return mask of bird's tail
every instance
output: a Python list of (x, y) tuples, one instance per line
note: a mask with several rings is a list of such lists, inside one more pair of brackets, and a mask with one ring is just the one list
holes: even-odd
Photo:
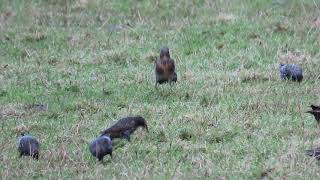
[(320, 109), (320, 107), (315, 105), (311, 105), (309, 106), (313, 109), (311, 110), (315, 110)]
[(145, 128), (147, 132), (149, 132), (147, 124), (145, 124), (144, 127)]
[(305, 113), (313, 114), (313, 111), (306, 111)]
[(306, 150), (305, 153), (306, 155), (311, 156), (319, 156), (320, 154), (317, 154), (315, 150)]
[(314, 150), (305, 150), (305, 154), (309, 156), (313, 156), (314, 154)]

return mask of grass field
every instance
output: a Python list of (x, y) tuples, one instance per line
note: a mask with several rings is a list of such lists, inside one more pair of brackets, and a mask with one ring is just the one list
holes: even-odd
[[(319, 104), (320, 84), (319, 68), (320, 30), (320, 2), (316, 0), (160, 0), (153, 1), (145, 0), (57, 0), (1, 0), (0, 5), (0, 119), (1, 126), (0, 145), (0, 165), (1, 179), (26, 179), (30, 178), (53, 179), (192, 179), (196, 178), (245, 179), (269, 178), (284, 179), (314, 179), (320, 176), (319, 165), (315, 159), (304, 155), (304, 150), (320, 146), (320, 133), (314, 118), (305, 112), (310, 104)], [(102, 131), (122, 117), (140, 115), (148, 121), (149, 133), (140, 129), (133, 135), (130, 143), (124, 140), (118, 140), (113, 152), (113, 158), (106, 156), (102, 165), (89, 154), (88, 143)], [(164, 85), (155, 90), (154, 61), (159, 55), (159, 50), (164, 44), (170, 48), (172, 57), (176, 62), (178, 81), (175, 86)], [(36, 161), (28, 157), (18, 158), (17, 137), (22, 132), (28, 132), (38, 138), (41, 144), (40, 160)], [(278, 70), (280, 62), (297, 63), (304, 69), (304, 79), (301, 84), (288, 81), (281, 81)], [(32, 104), (48, 105), (47, 109), (32, 108)]]

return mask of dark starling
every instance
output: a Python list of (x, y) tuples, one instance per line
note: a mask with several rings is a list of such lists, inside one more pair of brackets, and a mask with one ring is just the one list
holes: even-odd
[(148, 133), (148, 128), (145, 119), (142, 117), (138, 116), (136, 117), (128, 117), (120, 119), (119, 121), (109, 128), (102, 132), (102, 135), (107, 135), (111, 137), (111, 139), (118, 138), (124, 138), (130, 141), (130, 135), (140, 126), (145, 128)]
[(307, 150), (305, 151), (306, 155), (314, 157), (316, 157), (317, 160), (320, 160), (320, 147), (319, 147), (315, 149)]
[(280, 67), (280, 75), (281, 79), (289, 79), (289, 80), (301, 82), (303, 78), (303, 71), (301, 67), (297, 65), (293, 64), (282, 64), (281, 62), (279, 69)]
[(39, 157), (39, 142), (34, 138), (30, 135), (27, 135), (21, 134), (21, 137), (19, 137), (19, 141), (18, 150), (20, 154), (20, 157), (25, 156), (30, 156), (34, 158), (34, 159), (38, 159)]
[(175, 71), (175, 64), (174, 60), (170, 58), (170, 54), (169, 49), (168, 47), (162, 47), (160, 51), (160, 58), (157, 59), (155, 63), (155, 67), (156, 83), (156, 87), (158, 83), (160, 84), (169, 82), (170, 84), (177, 81), (177, 75)]
[(103, 135), (93, 140), (90, 144), (89, 149), (91, 153), (94, 157), (98, 158), (99, 161), (102, 161), (104, 156), (108, 154), (112, 157), (112, 142), (110, 137), (106, 135)]

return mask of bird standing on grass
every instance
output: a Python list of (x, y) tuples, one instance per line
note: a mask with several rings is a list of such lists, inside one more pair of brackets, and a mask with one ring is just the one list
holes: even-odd
[(148, 131), (148, 127), (144, 118), (139, 116), (135, 116), (137, 117), (128, 117), (120, 119), (120, 120), (109, 128), (100, 133), (102, 133), (102, 135), (106, 135), (110, 136), (111, 139), (118, 138), (124, 138), (130, 141), (130, 136), (138, 127), (142, 127), (146, 129), (147, 133)]
[(21, 134), (21, 138), (20, 136), (19, 139), (18, 150), (20, 154), (20, 157), (25, 156), (30, 156), (34, 158), (34, 159), (38, 159), (39, 157), (39, 143), (35, 138), (30, 135)]
[(303, 78), (303, 71), (301, 67), (297, 65), (293, 64), (283, 64), (281, 63), (279, 67), (280, 71), (280, 75), (281, 79), (289, 79), (289, 80), (301, 82)]
[(320, 106), (313, 105), (309, 106), (313, 109), (311, 110), (306, 112), (306, 113), (310, 113), (310, 114), (314, 115), (315, 118), (318, 124), (320, 123)]
[(306, 155), (314, 157), (318, 160), (320, 160), (320, 147), (314, 149), (308, 150), (305, 151)]
[(98, 158), (99, 161), (102, 161), (105, 155), (109, 154), (112, 158), (112, 142), (110, 137), (106, 135), (104, 135), (95, 139), (90, 143), (89, 148), (89, 149), (91, 153), (94, 157)]
[(169, 82), (171, 86), (172, 81), (173, 82), (176, 82), (177, 80), (177, 75), (175, 71), (175, 64), (174, 60), (170, 58), (170, 54), (169, 49), (168, 47), (162, 47), (160, 51), (160, 58), (157, 59), (155, 63), (155, 69), (156, 81), (156, 85), (155, 83), (156, 89), (158, 83), (160, 84)]

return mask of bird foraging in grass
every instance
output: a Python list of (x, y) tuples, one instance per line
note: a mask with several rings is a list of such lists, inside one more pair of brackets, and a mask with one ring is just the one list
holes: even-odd
[(315, 105), (313, 105), (309, 106), (313, 109), (312, 110), (305, 112), (308, 113), (312, 114), (315, 118), (318, 124), (320, 123), (320, 107)]
[(156, 83), (156, 88), (158, 83), (161, 84), (169, 82), (171, 86), (172, 82), (177, 82), (177, 75), (175, 71), (175, 63), (173, 59), (171, 59), (169, 49), (168, 47), (162, 47), (160, 51), (160, 58), (157, 59), (155, 63), (155, 67)]
[(306, 150), (305, 153), (306, 155), (314, 157), (318, 160), (320, 160), (320, 147), (317, 148), (309, 150)]
[(293, 64), (283, 64), (281, 63), (279, 67), (280, 71), (280, 75), (281, 79), (287, 79), (289, 80), (301, 82), (303, 79), (303, 71), (301, 67), (297, 65)]
[(148, 127), (144, 118), (140, 116), (135, 116), (137, 117), (128, 117), (120, 119), (120, 120), (109, 128), (100, 133), (102, 133), (102, 135), (106, 135), (110, 136), (111, 139), (118, 138), (124, 138), (130, 141), (130, 136), (138, 127), (142, 127), (146, 129), (147, 133), (148, 131)]
[(19, 138), (18, 150), (20, 154), (20, 157), (25, 156), (30, 156), (34, 158), (34, 159), (38, 159), (39, 157), (39, 150), (40, 146), (38, 141), (33, 137), (30, 135), (25, 135), (23, 132)]
[(112, 142), (110, 137), (106, 135), (103, 135), (95, 139), (90, 143), (89, 148), (90, 151), (92, 155), (98, 159), (100, 161), (102, 161), (105, 155), (106, 156), (108, 153), (112, 158)]

